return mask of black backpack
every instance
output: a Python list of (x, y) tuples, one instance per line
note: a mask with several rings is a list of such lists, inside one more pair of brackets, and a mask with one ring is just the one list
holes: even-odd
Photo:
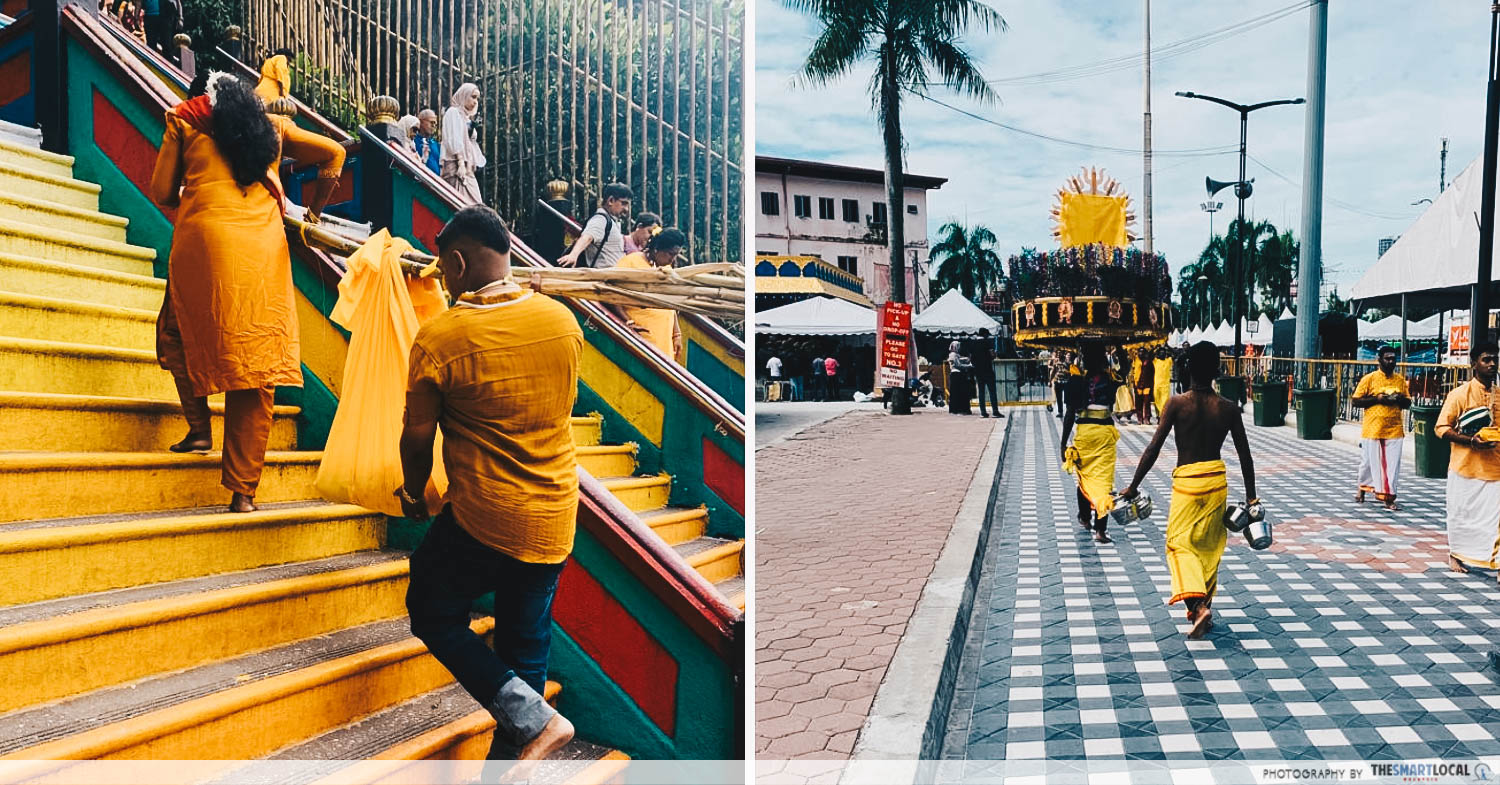
[[(588, 266), (592, 268), (597, 267), (597, 263), (604, 246), (611, 238), (615, 227), (616, 221), (601, 208), (593, 215), (605, 217), (606, 227), (602, 240), (594, 244), (595, 250), (589, 260)], [(592, 215), (589, 220), (592, 220)]]

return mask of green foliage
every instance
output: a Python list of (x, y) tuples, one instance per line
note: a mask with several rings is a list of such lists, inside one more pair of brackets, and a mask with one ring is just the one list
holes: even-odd
[(295, 96), (340, 127), (357, 135), (362, 119), (362, 111), (353, 86), (342, 76), (331, 69), (319, 66), (303, 53), (297, 53), (295, 61), (291, 64), (292, 80), (291, 94)]
[(224, 70), (229, 66), (217, 55), (217, 47), (223, 46), (228, 39), (225, 32), (230, 25), (242, 25), (246, 15), (245, 0), (183, 0), (183, 31), (193, 39), (191, 45), (200, 66)]
[(1280, 231), (1269, 221), (1242, 224), (1234, 219), (1223, 235), (1215, 235), (1201, 252), (1197, 262), (1185, 266), (1179, 274), (1178, 295), (1185, 326), (1210, 326), (1230, 318), (1234, 292), (1238, 286), (1233, 274), (1234, 248), (1244, 248), (1249, 294), (1246, 299), (1247, 319), (1253, 320), (1263, 313), (1274, 319), (1285, 308), (1291, 305), (1291, 284), (1296, 275), (1300, 246), (1290, 230)]
[(951, 289), (958, 288), (966, 299), (977, 301), (992, 292), (1004, 291), (1004, 273), (1002, 261), (994, 249), (996, 238), (992, 231), (981, 225), (966, 227), (956, 222), (948, 222), (940, 230), (941, 240), (931, 248), (931, 259), (936, 271), (936, 277), (932, 284), (931, 295), (934, 300)]

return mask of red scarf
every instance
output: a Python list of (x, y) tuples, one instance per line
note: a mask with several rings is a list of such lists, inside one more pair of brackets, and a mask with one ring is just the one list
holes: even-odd
[[(212, 138), (212, 122), (213, 108), (208, 95), (202, 95), (179, 103), (173, 110), (183, 121), (199, 132)], [(274, 198), (279, 210), (285, 215), (285, 202), (282, 190), (269, 172), (259, 180)]]

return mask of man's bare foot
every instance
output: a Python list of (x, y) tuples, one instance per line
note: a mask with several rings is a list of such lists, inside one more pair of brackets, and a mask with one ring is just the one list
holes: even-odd
[(1466, 574), (1471, 571), (1456, 557), (1451, 555), (1448, 560), (1450, 571), (1455, 573)]
[(573, 724), (560, 714), (555, 714), (539, 735), (525, 745), (517, 756), (518, 764), (507, 771), (500, 781), (504, 783), (523, 783), (528, 781), (539, 762), (566, 745), (572, 740), (575, 732)]
[(1094, 532), (1094, 539), (1096, 543), (1103, 544), (1110, 544), (1112, 541), (1105, 532), (1099, 531)]
[(1198, 640), (1203, 638), (1212, 626), (1212, 614), (1210, 609), (1205, 605), (1192, 618), (1193, 625), (1187, 636), (1189, 640)]
[(171, 451), (175, 453), (183, 453), (203, 451), (207, 451), (212, 449), (212, 440), (210, 436), (206, 436), (189, 433), (184, 439), (168, 448)]
[(1356, 492), (1354, 502), (1363, 504), (1365, 500), (1365, 492), (1362, 490)]
[(253, 502), (253, 496), (250, 496), (238, 493), (234, 493), (229, 508), (229, 512), (240, 513), (247, 513), (257, 511), (258, 507)]
[(1393, 501), (1384, 503), (1384, 509), (1388, 511), (1399, 511), (1402, 509), (1396, 502)]

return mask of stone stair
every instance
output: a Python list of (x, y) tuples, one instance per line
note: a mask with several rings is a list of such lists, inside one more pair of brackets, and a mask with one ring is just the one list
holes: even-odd
[[(297, 450), (296, 407), (277, 406), (258, 512), (238, 516), (224, 511), (229, 495), (219, 484), (219, 454), (175, 455), (164, 450), (185, 432), (169, 375), (154, 363), (154, 318), (165, 288), (152, 274), (155, 252), (125, 243), (126, 220), (98, 213), (99, 187), (72, 179), (70, 159), (19, 144), (26, 135), (0, 128), (0, 283), (0, 586), (0, 756), (5, 759), (248, 759), (272, 757), (483, 757), (494, 725), (409, 632), (403, 604), (409, 568), (405, 552), (385, 549), (386, 519), (363, 508), (320, 501), (313, 484), (321, 453)], [(596, 761), (582, 768), (557, 768), (533, 781), (600, 783), (618, 780), (625, 756), (578, 740), (556, 756), (563, 762)], [(600, 418), (574, 418), (581, 464), (602, 477), (628, 477), (635, 469), (634, 447), (599, 445)], [(669, 481), (648, 477), (649, 491), (623, 481), (641, 509), (664, 508)], [(221, 441), (222, 400), (213, 400), (216, 445)], [(493, 620), (476, 616), (472, 627), (486, 635)], [(553, 701), (562, 685), (548, 683)]]

